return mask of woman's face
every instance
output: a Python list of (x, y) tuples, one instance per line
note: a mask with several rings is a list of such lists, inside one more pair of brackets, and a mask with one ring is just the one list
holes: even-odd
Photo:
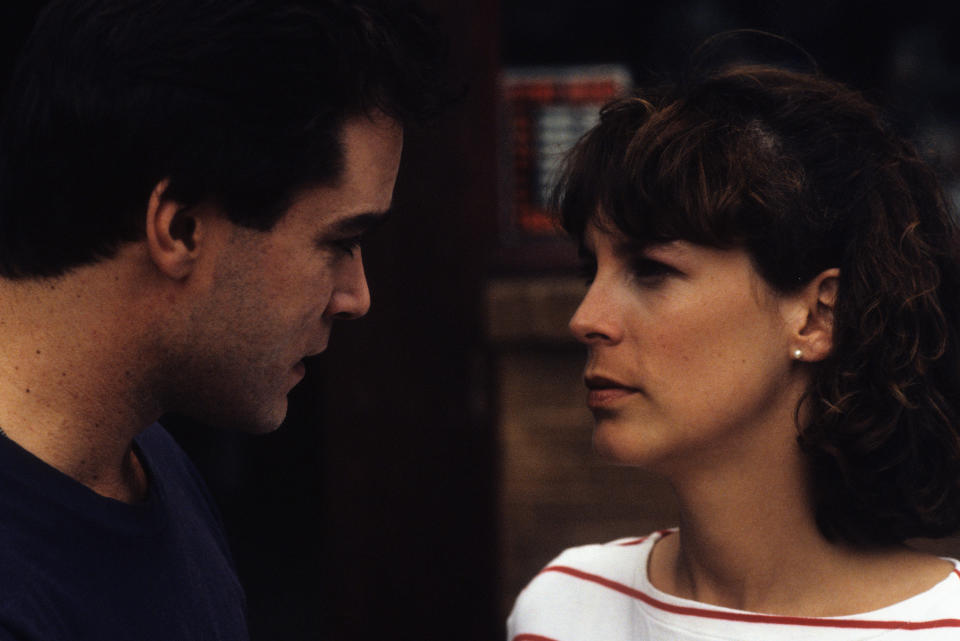
[(795, 409), (804, 388), (797, 385), (784, 309), (785, 300), (772, 290), (758, 274), (745, 250), (721, 250), (679, 241), (637, 249), (625, 236), (590, 225), (584, 238), (593, 277), (588, 292), (569, 324), (575, 336), (589, 348), (584, 380), (588, 388), (588, 404), (596, 420), (594, 443), (599, 452), (616, 461), (655, 469), (718, 457), (727, 461), (755, 450), (783, 429), (792, 440)]

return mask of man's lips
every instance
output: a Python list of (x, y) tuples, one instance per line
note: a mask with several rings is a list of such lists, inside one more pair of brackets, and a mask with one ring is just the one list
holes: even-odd
[(291, 368), (296, 375), (301, 378), (305, 375), (306, 369), (306, 362), (307, 360), (317, 356), (326, 350), (326, 345), (314, 350), (303, 356), (303, 358), (292, 365)]
[(323, 345), (312, 349), (303, 355), (301, 361), (305, 361), (311, 359), (318, 356), (327, 350), (327, 346), (325, 342)]
[(300, 360), (293, 364), (292, 367), (294, 370), (302, 375), (305, 369), (305, 365), (308, 360), (313, 358), (325, 351), (326, 347), (323, 347), (312, 351), (303, 356)]
[(598, 409), (614, 405), (618, 402), (639, 392), (640, 390), (603, 375), (587, 375), (584, 380), (588, 389), (587, 404), (590, 409)]

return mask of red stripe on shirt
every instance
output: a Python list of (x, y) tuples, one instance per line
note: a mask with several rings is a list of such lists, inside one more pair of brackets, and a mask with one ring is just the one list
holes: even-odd
[(819, 627), (877, 629), (899, 629), (916, 630), (936, 628), (960, 628), (960, 619), (942, 619), (926, 621), (889, 621), (827, 618), (795, 617), (718, 611), (675, 605), (663, 602), (633, 588), (603, 577), (565, 566), (549, 566), (540, 573), (557, 572), (598, 584), (644, 602), (656, 608), (676, 614), (706, 618), (754, 623)]
[(675, 532), (675, 530), (671, 529), (667, 529), (665, 530), (661, 530), (652, 535), (645, 536), (640, 538), (626, 541), (618, 543), (617, 545), (622, 546), (631, 546), (641, 544), (646, 541), (652, 536), (658, 535), (662, 538)]
[(616, 544), (619, 546), (630, 546), (637, 545), (641, 544), (646, 541), (649, 537), (644, 537), (638, 539), (621, 542)]
[(513, 637), (512, 641), (557, 641), (557, 640), (547, 637), (539, 635), (531, 634), (521, 634)]

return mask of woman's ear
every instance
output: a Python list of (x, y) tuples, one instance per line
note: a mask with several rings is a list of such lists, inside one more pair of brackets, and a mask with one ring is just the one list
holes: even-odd
[(798, 321), (793, 329), (792, 344), (792, 356), (798, 360), (812, 362), (823, 360), (832, 352), (834, 341), (834, 314), (837, 298), (840, 272), (838, 268), (831, 268), (822, 272), (813, 279), (794, 297), (799, 309)]
[(162, 179), (154, 188), (150, 196), (146, 212), (146, 239), (149, 255), (156, 266), (162, 273), (176, 280), (181, 280), (192, 272), (196, 263), (202, 228), (201, 220), (193, 210), (170, 198), (166, 193), (169, 185), (169, 179)]

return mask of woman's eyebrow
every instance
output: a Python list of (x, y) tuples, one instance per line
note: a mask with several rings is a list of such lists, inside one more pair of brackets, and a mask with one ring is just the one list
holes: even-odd
[(618, 252), (627, 255), (645, 255), (680, 256), (687, 252), (679, 240), (661, 241), (639, 241), (632, 239), (625, 239), (620, 242), (616, 243), (615, 247)]

